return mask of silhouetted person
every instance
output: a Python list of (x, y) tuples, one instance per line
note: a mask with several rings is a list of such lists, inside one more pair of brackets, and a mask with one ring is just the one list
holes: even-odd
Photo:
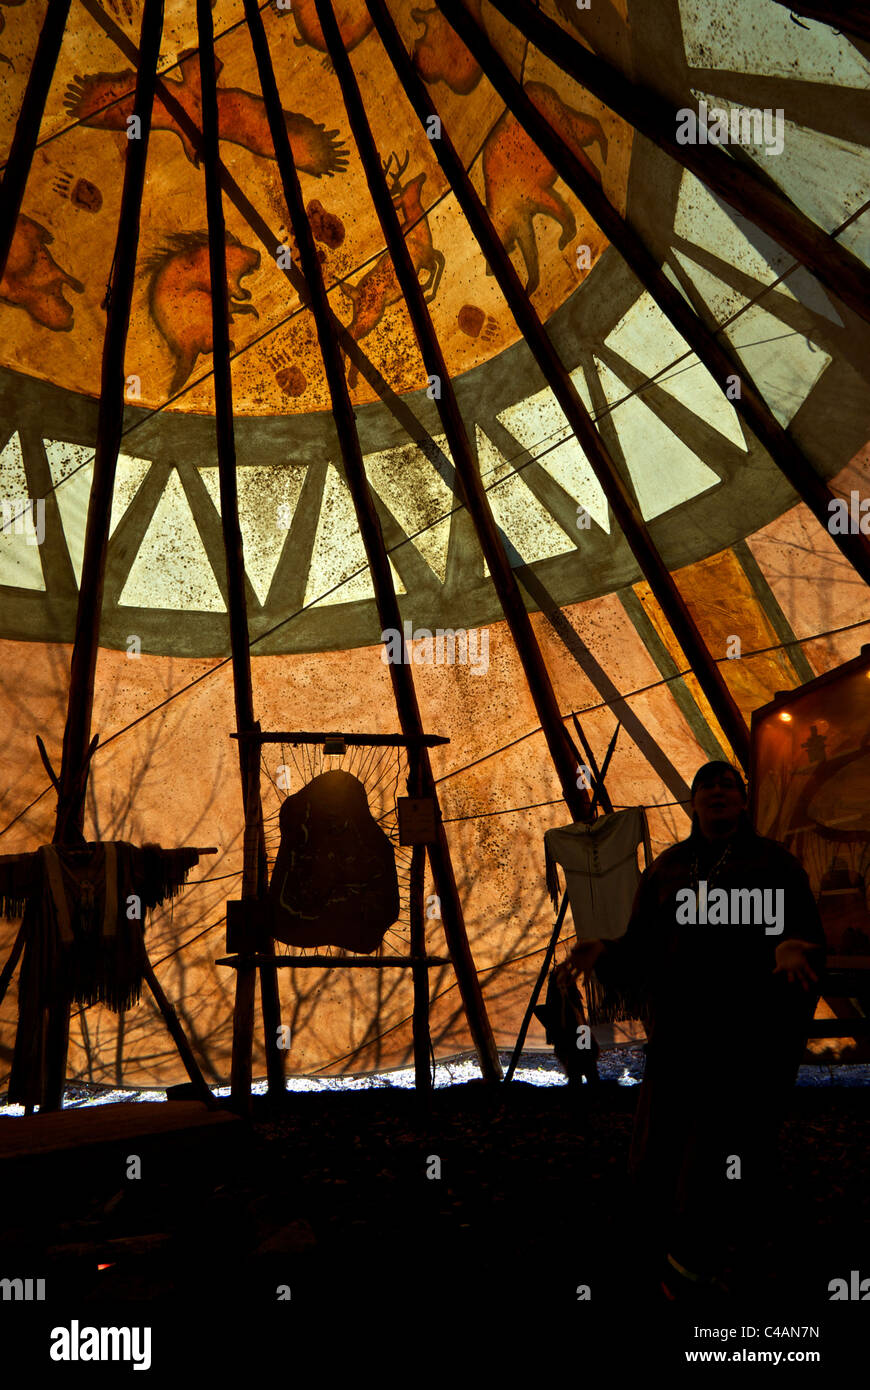
[(691, 1296), (715, 1286), (729, 1246), (748, 1232), (747, 1221), (757, 1213), (774, 1153), (778, 1122), (803, 1054), (824, 952), (824, 936), (816, 903), (803, 867), (781, 844), (755, 834), (746, 813), (746, 788), (738, 772), (727, 763), (713, 762), (699, 769), (692, 785), (693, 828), (689, 838), (663, 852), (642, 876), (625, 936), (613, 942), (589, 941), (576, 946), (561, 969), (569, 977), (594, 971), (605, 990), (645, 1021), (649, 1041), (632, 1142), (630, 1168), (646, 1215), (663, 1221), (667, 1258), (661, 1287), (670, 1298)]

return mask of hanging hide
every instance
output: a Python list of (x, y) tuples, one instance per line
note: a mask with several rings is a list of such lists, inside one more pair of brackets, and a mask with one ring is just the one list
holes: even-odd
[(0, 915), (12, 917), (24, 913), (25, 944), (18, 995), (19, 1017), (8, 1092), (10, 1102), (44, 1104), (48, 1060), (46, 1042), (49, 1023), (65, 1015), (71, 1005), (102, 1004), (115, 1012), (123, 1012), (138, 1002), (147, 961), (144, 939), (145, 913), (177, 894), (200, 855), (196, 848), (166, 849), (152, 843), (141, 848), (121, 841), (91, 843), (80, 846), (47, 845), (32, 853), (0, 857)]
[[(560, 891), (557, 865), (562, 868), (578, 941), (595, 939), (612, 940), (622, 936), (628, 924), (640, 876), (637, 860), (637, 846), (642, 843), (645, 847), (645, 860), (649, 863), (648, 832), (643, 808), (629, 808), (607, 814), (591, 822), (581, 822), (548, 830), (544, 835), (547, 887), (555, 907), (558, 903)], [(612, 990), (606, 993), (593, 975), (585, 980), (585, 991), (590, 1023), (599, 1024), (625, 1020), (635, 1016), (631, 1001)]]
[(22, 978), (32, 978), (39, 1003), (54, 990), (78, 1004), (102, 1003), (117, 1013), (138, 1003), (145, 961), (144, 920), (147, 911), (177, 893), (200, 854), (194, 849), (169, 850), (153, 844), (140, 848), (121, 841), (92, 843), (76, 847), (47, 845), (32, 853), (15, 856), (0, 856), (0, 916), (13, 917), (26, 913), (28, 928)]
[(279, 817), (281, 840), (269, 890), (273, 918), (272, 933), (276, 939), (298, 948), (330, 945), (369, 954), (379, 946), (388, 927), (398, 919), (400, 907), (395, 858), (391, 842), (372, 817), (363, 784), (348, 772), (333, 771), (320, 775), (284, 802)]

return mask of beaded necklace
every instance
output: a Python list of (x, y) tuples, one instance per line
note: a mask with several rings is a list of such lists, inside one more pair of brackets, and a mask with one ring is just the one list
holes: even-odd
[[(716, 886), (717, 876), (730, 857), (732, 849), (732, 841), (728, 841), (724, 850), (712, 866), (705, 874), (705, 881), (709, 890)], [(699, 858), (696, 852), (693, 858), (691, 868), (691, 877), (694, 891), (698, 892), (701, 878)]]

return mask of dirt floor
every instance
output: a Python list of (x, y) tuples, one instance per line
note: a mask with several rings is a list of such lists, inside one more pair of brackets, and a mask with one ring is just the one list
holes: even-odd
[(376, 1320), (456, 1314), (508, 1318), (515, 1307), (543, 1330), (557, 1322), (598, 1343), (647, 1327), (653, 1345), (670, 1331), (699, 1346), (691, 1326), (818, 1326), (828, 1365), (859, 1325), (860, 1302), (830, 1302), (831, 1279), (870, 1278), (868, 1155), (870, 1151), (870, 1088), (796, 1087), (782, 1135), (780, 1177), (748, 1268), (736, 1270), (733, 1293), (676, 1310), (660, 1289), (660, 1251), (645, 1244), (645, 1229), (632, 1202), (626, 1170), (636, 1088), (605, 1082), (595, 1094), (517, 1083), (499, 1089), (474, 1082), (436, 1091), (426, 1111), (411, 1091), (383, 1088), (355, 1092), (292, 1094), (277, 1115), (264, 1100), (255, 1101), (253, 1125), (220, 1126), (220, 1137), (200, 1135), (136, 1143), (142, 1176), (129, 1180), (122, 1150), (6, 1168), (5, 1192), (17, 1195), (5, 1209), (0, 1248), (0, 1276), (30, 1273), (47, 1278), (53, 1309), (83, 1319), (111, 1310), (125, 1321), (178, 1316), (179, 1307), (241, 1310), (267, 1332), (281, 1319), (298, 1330), (332, 1309)]

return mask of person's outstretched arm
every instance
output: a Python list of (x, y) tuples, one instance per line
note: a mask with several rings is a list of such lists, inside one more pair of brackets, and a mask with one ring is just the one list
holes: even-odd
[(776, 965), (773, 974), (784, 974), (789, 984), (799, 984), (804, 991), (813, 991), (818, 985), (825, 958), (825, 939), (823, 925), (807, 874), (798, 860), (789, 853), (789, 879), (786, 891), (786, 909), (784, 934), (775, 951)]
[(598, 939), (579, 942), (572, 950), (559, 970), (564, 979), (572, 979), (595, 972), (604, 987), (612, 986), (621, 991), (630, 989), (647, 975), (651, 963), (652, 941), (650, 927), (658, 902), (656, 885), (650, 868), (641, 875), (627, 928), (623, 936), (605, 941)]

